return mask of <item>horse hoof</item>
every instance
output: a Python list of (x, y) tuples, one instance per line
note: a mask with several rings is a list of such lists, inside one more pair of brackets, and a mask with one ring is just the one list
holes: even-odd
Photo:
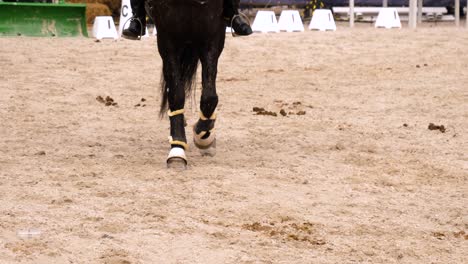
[(206, 132), (201, 132), (203, 133), (197, 134), (195, 131), (195, 126), (194, 128), (193, 141), (195, 146), (200, 149), (206, 149), (211, 148), (216, 139), (214, 131), (210, 132), (208, 137), (207, 138), (203, 138), (206, 134)]
[(167, 168), (169, 169), (176, 170), (180, 170), (180, 171), (188, 169), (187, 168), (187, 161), (181, 158), (171, 158), (167, 160)]
[(207, 148), (199, 148), (199, 151), (202, 156), (207, 156), (214, 157), (216, 154), (216, 137)]
[(176, 148), (172, 148), (168, 156), (167, 161), (167, 168), (170, 169), (183, 170), (187, 169), (187, 160), (184, 149), (175, 147)]

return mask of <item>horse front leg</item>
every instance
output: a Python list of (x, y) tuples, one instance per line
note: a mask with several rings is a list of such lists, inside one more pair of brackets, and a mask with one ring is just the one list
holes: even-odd
[(207, 50), (206, 53), (202, 53), (201, 59), (202, 69), (202, 93), (200, 103), (200, 118), (194, 126), (194, 134), (193, 132), (195, 146), (199, 148), (202, 155), (207, 155), (214, 156), (216, 153), (215, 149), (216, 145), (216, 139), (214, 129), (216, 118), (215, 110), (218, 103), (218, 96), (216, 92), (216, 82), (218, 59), (224, 43), (218, 43), (222, 45), (215, 45)]
[(167, 93), (167, 98), (169, 106), (169, 109), (167, 113), (170, 120), (170, 132), (169, 141), (171, 148), (167, 158), (167, 164), (168, 168), (180, 168), (185, 169), (187, 165), (187, 160), (185, 152), (188, 148), (185, 131), (184, 109), (185, 99), (185, 92), (183, 84), (179, 81), (181, 72), (180, 73), (176, 58), (169, 58), (163, 62), (163, 73), (166, 84), (165, 88)]

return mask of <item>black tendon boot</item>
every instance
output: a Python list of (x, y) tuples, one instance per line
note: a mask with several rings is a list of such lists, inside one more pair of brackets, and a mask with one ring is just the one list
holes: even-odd
[(144, 3), (145, 0), (130, 0), (131, 4), (132, 10), (133, 15), (129, 22), (130, 24), (128, 28), (123, 30), (122, 34), (124, 38), (133, 40), (137, 40), (141, 38), (145, 33), (146, 29), (146, 17)]
[(246, 36), (252, 34), (252, 30), (249, 24), (240, 16), (238, 11), (240, 0), (224, 0), (224, 10), (223, 12), (224, 16), (228, 23), (228, 26), (232, 27), (234, 31), (237, 35), (244, 36)]

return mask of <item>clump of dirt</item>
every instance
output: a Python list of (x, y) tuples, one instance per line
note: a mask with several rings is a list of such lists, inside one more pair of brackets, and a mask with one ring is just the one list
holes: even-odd
[[(303, 103), (299, 101), (295, 101), (291, 103), (284, 102), (281, 100), (276, 100), (274, 101), (277, 106), (281, 108), (280, 114), (284, 115), (282, 116), (291, 115), (305, 115), (306, 113), (303, 109), (306, 107), (312, 108), (312, 106), (308, 105), (304, 105)], [(284, 107), (289, 110), (288, 111), (288, 112), (282, 108)], [(285, 113), (281, 113), (282, 110)]]
[(253, 107), (253, 111), (258, 113), (259, 112), (265, 111), (265, 109), (263, 108), (257, 107)]
[(440, 240), (443, 240), (445, 238), (445, 234), (441, 232), (432, 232), (432, 235), (436, 238)]
[(302, 111), (299, 111), (295, 112), (291, 111), (287, 114), (292, 115), (305, 115), (306, 113), (306, 111), (300, 110)]
[(135, 107), (144, 107), (147, 105), (143, 103), (147, 101), (145, 98), (141, 98), (140, 102), (135, 105)]
[(457, 238), (467, 240), (468, 240), (468, 235), (464, 230), (457, 232), (439, 232), (439, 231), (431, 233), (433, 237), (437, 238), (435, 239), (443, 240), (449, 237), (452, 233), (455, 238)]
[(305, 242), (309, 243), (313, 245), (325, 245), (326, 241), (318, 235), (318, 228), (315, 224), (307, 222), (302, 223), (298, 223), (292, 222), (288, 220), (284, 221), (282, 220), (279, 222), (270, 221), (269, 224), (263, 224), (258, 222), (254, 222), (250, 224), (246, 224), (242, 225), (242, 229), (249, 230), (249, 231), (262, 233), (265, 236), (284, 241), (290, 241)]
[(467, 235), (465, 231), (458, 231), (460, 232), (455, 232), (453, 233), (456, 239), (457, 238), (465, 238), (463, 239), (468, 240), (468, 233)]
[(276, 112), (268, 111), (263, 111), (261, 112), (257, 112), (257, 115), (267, 115), (276, 117), (277, 115), (277, 113)]
[(105, 105), (108, 106), (112, 106), (110, 105), (115, 106), (118, 104), (115, 102), (114, 103), (114, 99), (109, 96), (106, 96), (105, 101)]
[(439, 130), (440, 132), (445, 133), (446, 131), (446, 127), (445, 129), (444, 125), (436, 125), (432, 123), (431, 123), (428, 125), (428, 129), (431, 130)]
[(99, 103), (101, 103), (105, 104), (105, 101), (102, 96), (97, 96), (96, 99)]
[(106, 96), (104, 99), (102, 96), (98, 96), (97, 98), (96, 96), (96, 100), (100, 103), (104, 104), (106, 106), (115, 106), (119, 105), (114, 101), (114, 99), (109, 96)]
[(277, 114), (276, 112), (268, 111), (263, 108), (257, 107), (253, 107), (253, 111), (257, 114), (255, 115), (264, 115), (275, 116), (276, 118)]
[(258, 222), (255, 222), (251, 224), (246, 224), (242, 225), (242, 228), (250, 231), (259, 232), (270, 231), (272, 228), (269, 226), (263, 225)]
[(288, 116), (289, 115), (305, 115), (306, 113), (307, 112), (303, 109), (306, 107), (310, 108), (314, 108), (313, 107), (309, 105), (305, 105), (301, 102), (299, 101), (295, 101), (291, 103), (285, 102), (282, 100), (275, 99), (272, 106), (270, 107), (274, 109), (275, 110), (269, 111), (262, 107), (253, 107), (253, 111), (258, 115), (263, 115), (278, 116), (278, 114), (284, 117)]

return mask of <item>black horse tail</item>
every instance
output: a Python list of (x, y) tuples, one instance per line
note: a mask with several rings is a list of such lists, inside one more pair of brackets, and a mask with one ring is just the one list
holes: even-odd
[[(181, 82), (185, 92), (185, 96), (188, 97), (191, 95), (192, 89), (195, 85), (196, 78), (196, 74), (200, 57), (199, 53), (197, 48), (192, 45), (189, 45), (184, 48), (178, 63), (180, 76), (174, 76), (177, 82), (178, 79)], [(161, 92), (162, 98), (160, 110), (160, 116), (163, 117), (168, 109), (168, 87), (165, 80), (164, 74), (161, 79)]]

